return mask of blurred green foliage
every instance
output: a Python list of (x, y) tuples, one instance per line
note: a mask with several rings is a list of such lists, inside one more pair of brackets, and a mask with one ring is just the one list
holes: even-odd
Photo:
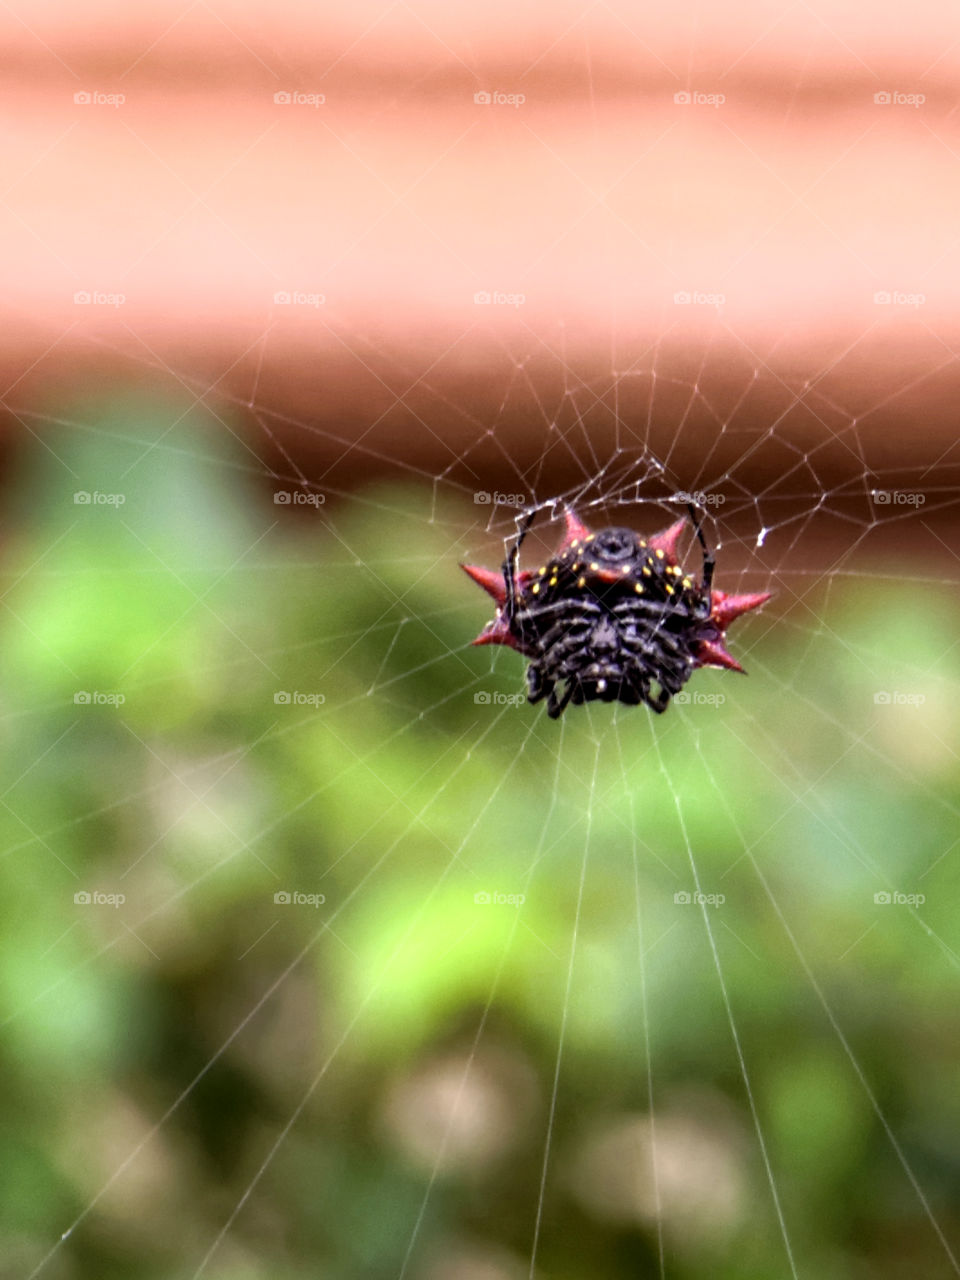
[[(471, 505), (415, 487), (374, 487), (308, 507), (277, 504), (252, 454), (217, 422), (122, 403), (87, 412), (88, 428), (46, 433), (11, 485), (4, 552), (2, 963), (4, 1114), (0, 1136), (4, 1276), (28, 1275), (78, 1216), (83, 1218), (39, 1273), (62, 1280), (210, 1276), (223, 1278), (505, 1280), (528, 1275), (558, 1052), (562, 1046), (536, 1274), (556, 1278), (660, 1276), (657, 1197), (666, 1276), (741, 1280), (790, 1274), (731, 1028), (736, 1027), (799, 1273), (831, 1278), (944, 1276), (950, 1264), (884, 1128), (888, 1124), (947, 1239), (958, 1239), (956, 1040), (957, 607), (955, 594), (897, 576), (834, 578), (799, 595), (785, 571), (774, 603), (733, 632), (751, 676), (699, 672), (689, 691), (725, 699), (676, 706), (662, 718), (623, 708), (572, 709), (558, 725), (524, 702), (517, 655), (465, 646), (490, 613), (456, 560), (499, 555)], [(324, 895), (322, 904), (274, 901), (277, 893)], [(75, 902), (76, 894), (124, 895), (121, 904)], [(894, 892), (925, 895), (922, 905), (874, 900)], [(684, 903), (699, 888), (720, 904)]]

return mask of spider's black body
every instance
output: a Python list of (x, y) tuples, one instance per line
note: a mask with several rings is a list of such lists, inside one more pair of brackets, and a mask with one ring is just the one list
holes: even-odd
[(498, 614), (474, 643), (508, 644), (530, 660), (527, 673), (528, 699), (534, 703), (546, 697), (548, 714), (556, 719), (568, 705), (598, 700), (644, 705), (661, 714), (698, 666), (711, 664), (743, 670), (723, 647), (725, 627), (735, 616), (766, 601), (767, 595), (733, 597), (712, 590), (714, 560), (696, 520), (693, 526), (703, 548), (703, 574), (697, 583), (676, 563), (676, 547), (684, 521), (646, 541), (627, 528), (608, 528), (592, 534), (568, 511), (566, 537), (555, 557), (537, 571), (519, 570), (519, 552), (536, 512), (528, 514), (498, 576), (467, 565), (465, 570), (498, 601)]
[(574, 540), (517, 593), (511, 609), (509, 593), (505, 615), (521, 651), (532, 659), (526, 675), (530, 702), (546, 697), (550, 716), (559, 716), (568, 702), (619, 701), (633, 706), (643, 703), (662, 713), (696, 667), (696, 652), (690, 641), (710, 612), (709, 593), (685, 576), (679, 566), (666, 563), (664, 551), (653, 549), (629, 529), (612, 528)]

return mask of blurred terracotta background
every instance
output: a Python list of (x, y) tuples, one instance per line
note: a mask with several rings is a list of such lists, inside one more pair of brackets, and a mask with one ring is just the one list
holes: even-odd
[[(320, 6), (278, 3), (33, 5), (0, 11), (5, 83), (0, 230), (6, 244), (0, 373), (11, 431), (38, 430), (68, 389), (156, 377), (157, 384), (272, 412), (279, 439), (307, 423), (300, 464), (350, 456), (357, 467), (401, 456), (437, 475), (495, 421), (521, 435), (524, 418), (570, 386), (610, 384), (626, 370), (653, 368), (684, 386), (710, 387), (719, 421), (728, 421), (753, 380), (768, 396), (753, 399), (751, 426), (799, 410), (807, 385), (823, 396), (797, 429), (801, 449), (819, 446), (840, 426), (856, 422), (857, 449), (841, 445), (831, 466), (882, 467), (886, 476), (949, 462), (957, 431), (960, 270), (960, 11), (946, 4), (774, 3), (711, 5), (362, 3)], [(530, 366), (530, 387), (517, 390), (517, 369)]]

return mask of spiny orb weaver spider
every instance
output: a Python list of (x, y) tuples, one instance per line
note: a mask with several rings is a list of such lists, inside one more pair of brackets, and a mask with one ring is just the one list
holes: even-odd
[(460, 567), (497, 602), (496, 616), (472, 643), (510, 646), (531, 661), (527, 673), (528, 699), (532, 704), (546, 697), (549, 717), (557, 719), (568, 705), (598, 700), (646, 706), (661, 714), (699, 666), (744, 670), (725, 648), (725, 630), (736, 617), (765, 603), (772, 593), (733, 595), (712, 588), (715, 561), (692, 507), (689, 512), (704, 555), (701, 581), (696, 583), (677, 563), (677, 544), (686, 524), (685, 517), (647, 540), (629, 529), (614, 527), (591, 533), (570, 508), (565, 512), (566, 534), (554, 557), (536, 572), (519, 569), (519, 552), (537, 513), (536, 508), (526, 515), (499, 573), (465, 564)]

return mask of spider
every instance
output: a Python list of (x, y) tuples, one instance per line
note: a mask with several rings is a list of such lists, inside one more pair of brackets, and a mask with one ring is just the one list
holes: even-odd
[(519, 553), (539, 509), (527, 512), (499, 573), (465, 564), (460, 567), (497, 601), (496, 616), (472, 643), (510, 646), (530, 660), (526, 675), (528, 700), (533, 704), (546, 697), (549, 717), (557, 719), (571, 702), (575, 705), (596, 700), (646, 706), (661, 714), (697, 668), (708, 665), (744, 671), (725, 648), (725, 629), (736, 617), (767, 602), (771, 593), (732, 595), (712, 588), (715, 560), (692, 506), (688, 510), (704, 557), (700, 582), (687, 575), (677, 561), (677, 544), (686, 524), (686, 517), (646, 540), (628, 528), (610, 527), (593, 534), (569, 508), (565, 514), (566, 534), (555, 556), (536, 572), (519, 568)]

